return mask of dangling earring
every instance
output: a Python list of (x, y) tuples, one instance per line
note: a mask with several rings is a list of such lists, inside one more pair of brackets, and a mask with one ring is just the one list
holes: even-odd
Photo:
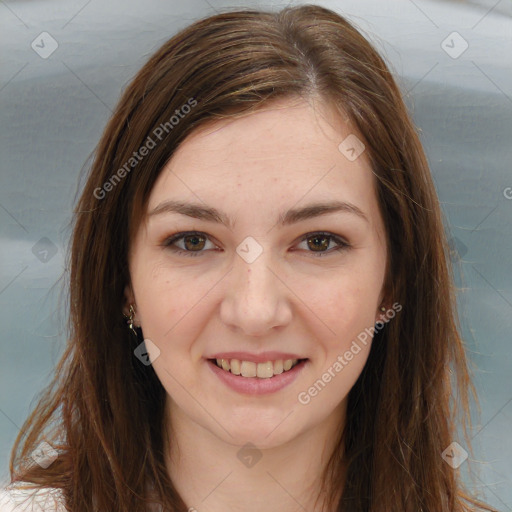
[(127, 319), (127, 323), (130, 330), (134, 333), (137, 338), (138, 336), (138, 335), (134, 327), (134, 323), (133, 321), (135, 312), (134, 308), (132, 304), (130, 304), (129, 311), (130, 315), (128, 318), (125, 314), (125, 318)]

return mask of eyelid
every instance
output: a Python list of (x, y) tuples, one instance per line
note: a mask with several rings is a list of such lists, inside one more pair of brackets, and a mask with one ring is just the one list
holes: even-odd
[(305, 234), (301, 236), (299, 242), (303, 242), (304, 241), (315, 236), (325, 237), (330, 239), (330, 241), (334, 241), (338, 245), (326, 251), (305, 251), (314, 257), (328, 256), (336, 253), (345, 251), (351, 248), (351, 245), (341, 236), (331, 232), (321, 231), (313, 231)]
[[(324, 236), (339, 245), (326, 251), (305, 251), (316, 257), (326, 256), (336, 252), (346, 250), (352, 247), (343, 237), (332, 232), (320, 231), (314, 231), (302, 234), (297, 243), (299, 243), (315, 236)], [(205, 238), (212, 243), (214, 243), (211, 236), (204, 232), (198, 231), (184, 231), (182, 232), (178, 232), (165, 238), (160, 245), (168, 249), (177, 254), (182, 254), (186, 256), (199, 256), (205, 253), (205, 250), (197, 251), (186, 251), (182, 249), (174, 247), (172, 244), (189, 236), (197, 235)]]
[(185, 238), (188, 236), (195, 236), (193, 235), (204, 237), (212, 243), (214, 243), (211, 239), (212, 237), (204, 232), (196, 231), (185, 231), (181, 232), (178, 232), (165, 238), (160, 245), (164, 248), (169, 249), (173, 252), (178, 254), (182, 254), (186, 256), (198, 256), (202, 255), (206, 251), (186, 251), (182, 249), (174, 247), (172, 244)]

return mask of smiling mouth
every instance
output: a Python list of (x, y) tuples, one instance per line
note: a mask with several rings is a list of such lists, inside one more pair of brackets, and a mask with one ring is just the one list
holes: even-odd
[(225, 371), (242, 377), (267, 379), (286, 372), (289, 371), (302, 362), (308, 359), (293, 359), (270, 361), (259, 363), (248, 361), (243, 361), (235, 359), (209, 359), (209, 361)]

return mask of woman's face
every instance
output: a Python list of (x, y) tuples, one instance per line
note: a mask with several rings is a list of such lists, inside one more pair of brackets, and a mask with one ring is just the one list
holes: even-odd
[[(357, 157), (361, 147), (354, 144), (356, 131), (317, 102), (314, 109), (306, 102), (279, 101), (258, 112), (236, 120), (216, 121), (195, 131), (179, 147), (156, 181), (150, 196), (146, 220), (141, 223), (130, 252), (131, 288), (126, 287), (127, 304), (136, 303), (136, 325), (141, 325), (157, 375), (168, 394), (169, 417), (195, 423), (228, 443), (242, 445), (249, 441), (262, 448), (280, 445), (307, 431), (343, 419), (348, 394), (362, 370), (370, 350), (371, 337), (360, 336), (380, 319), (386, 263), (385, 231), (378, 207), (371, 169), (364, 151)], [(330, 210), (320, 206), (336, 202), (352, 205)], [(224, 360), (224, 368), (218, 368), (215, 359)], [(299, 363), (287, 371), (291, 361)], [(186, 237), (172, 239), (179, 232)]]

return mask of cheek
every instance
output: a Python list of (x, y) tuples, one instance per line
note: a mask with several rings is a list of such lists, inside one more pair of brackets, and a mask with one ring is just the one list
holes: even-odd
[(317, 282), (315, 286), (311, 286), (309, 294), (314, 293), (310, 304), (312, 309), (324, 323), (329, 334), (328, 338), (330, 347), (341, 349), (366, 328), (374, 325), (376, 312), (375, 307), (380, 289), (375, 283), (371, 274), (362, 275), (357, 272), (346, 273), (326, 280), (322, 287)]
[(176, 298), (177, 297), (176, 288), (180, 283), (172, 284), (170, 273), (160, 262), (148, 264), (147, 259), (144, 263), (144, 254), (133, 262), (132, 279), (137, 307), (138, 315), (145, 337), (152, 339), (161, 339), (163, 333), (171, 329), (173, 321), (179, 313), (179, 303)]
[(177, 361), (184, 358), (180, 354), (191, 351), (194, 360), (200, 358), (199, 347), (191, 346), (203, 327), (203, 321), (208, 318), (208, 301), (206, 296), (216, 281), (205, 276), (200, 279), (195, 275), (190, 275), (185, 271), (169, 267), (168, 263), (158, 262), (151, 265), (146, 265), (144, 271), (138, 275), (138, 279), (134, 281), (140, 321), (145, 338), (152, 340), (160, 350), (163, 361), (168, 361), (174, 367)]
[(346, 396), (360, 375), (367, 360), (371, 348), (377, 305), (381, 284), (381, 275), (377, 273), (378, 269), (362, 261), (361, 266), (331, 282), (332, 286), (323, 288), (323, 308), (319, 310), (325, 312), (325, 321), (334, 332), (322, 341), (325, 358), (318, 371), (319, 387), (325, 386), (328, 390), (324, 393), (324, 401), (334, 406), (340, 399)]
[(172, 327), (172, 322), (179, 313), (179, 308), (184, 306), (183, 300), (181, 303), (177, 300), (177, 290), (181, 286), (175, 279), (171, 279), (171, 274), (162, 263), (157, 263), (153, 265), (148, 266), (139, 274), (139, 278), (134, 284), (137, 294), (137, 300), (140, 319), (144, 332), (148, 336), (152, 335), (160, 338), (164, 332)]
[(322, 415), (338, 406), (342, 400), (346, 397), (362, 372), (368, 358), (372, 342), (372, 330), (375, 320), (374, 304), (377, 299), (375, 290), (368, 288), (364, 288), (355, 283), (342, 282), (337, 290), (323, 296), (323, 307), (318, 310), (323, 314), (322, 320), (330, 329), (322, 331), (329, 332), (328, 336), (317, 336), (318, 345), (313, 370), (314, 377), (309, 388), (299, 397), (299, 402), (305, 404), (314, 401), (314, 407), (317, 414)]

